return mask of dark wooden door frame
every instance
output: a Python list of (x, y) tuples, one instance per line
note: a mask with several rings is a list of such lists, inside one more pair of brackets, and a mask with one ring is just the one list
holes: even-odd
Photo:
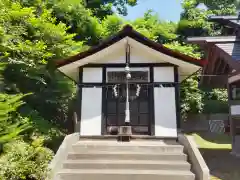
[[(130, 108), (132, 102), (136, 103), (137, 100), (137, 110), (138, 108), (137, 117), (137, 124), (132, 125), (134, 129), (134, 127), (144, 127), (144, 125), (141, 125), (140, 121), (141, 115), (145, 114), (149, 117), (146, 118), (148, 131), (147, 133), (148, 135), (152, 135), (153, 134), (152, 130), (152, 126), (154, 127), (153, 121), (152, 118), (154, 118), (154, 115), (152, 110), (154, 106), (152, 99), (154, 99), (150, 96), (154, 95), (150, 92), (153, 92), (153, 86), (148, 83), (149, 84), (144, 84), (145, 87), (143, 88), (146, 88), (148, 94), (146, 98), (147, 106), (147, 113), (141, 113), (140, 111), (139, 102), (140, 104), (142, 100), (137, 98), (135, 100), (131, 101), (130, 102)], [(103, 112), (104, 119), (103, 117), (102, 120), (103, 120), (102, 125), (103, 125), (102, 130), (103, 135), (109, 134), (110, 133), (106, 130), (109, 126), (107, 124), (107, 119), (109, 115), (108, 109), (107, 107), (109, 102), (115, 102), (116, 104), (115, 109), (116, 107), (115, 113), (109, 113), (112, 115), (116, 114), (116, 126), (122, 125), (120, 121), (123, 119), (120, 119), (122, 112), (120, 113), (119, 111), (120, 99), (118, 98), (115, 100), (108, 101), (108, 90), (112, 91), (112, 89), (110, 88), (105, 88), (105, 96), (103, 96), (103, 104), (102, 104), (104, 108), (102, 109), (106, 112)], [(131, 118), (133, 118), (131, 112), (130, 110)], [(141, 94), (140, 92), (140, 97), (138, 98), (141, 98)], [(121, 84), (124, 86), (125, 86), (125, 84)], [(137, 132), (135, 133), (139, 133), (141, 132)]]

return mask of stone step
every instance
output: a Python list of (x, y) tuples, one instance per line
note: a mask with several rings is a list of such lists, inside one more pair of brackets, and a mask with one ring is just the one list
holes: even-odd
[(86, 170), (86, 169), (81, 170), (77, 169), (78, 170), (68, 169), (63, 169), (62, 171), (58, 173), (58, 175), (57, 180), (98, 180), (102, 179), (107, 180), (146, 180), (177, 180), (193, 180), (195, 179), (195, 175), (189, 171), (184, 171), (164, 170), (143, 170), (121, 169), (118, 170), (114, 169), (110, 169), (102, 170), (104, 169), (99, 170), (91, 169)]
[(183, 152), (183, 146), (176, 143), (174, 144), (166, 144), (166, 142), (160, 141), (136, 141), (126, 142), (108, 141), (79, 141), (79, 142), (73, 145), (73, 151), (76, 152), (83, 152), (91, 150), (104, 151), (126, 151), (143, 152), (143, 151), (147, 153), (156, 152)]
[(146, 154), (148, 153), (140, 152), (133, 152), (135, 151), (129, 152), (120, 151), (122, 152), (115, 151), (111, 152), (87, 151), (89, 152), (70, 152), (68, 155), (67, 159), (70, 160), (75, 160), (79, 159), (79, 160), (83, 159), (94, 160), (100, 160), (98, 159), (104, 160), (102, 159), (109, 160), (152, 160), (159, 161), (157, 160), (168, 161), (186, 161), (187, 159), (187, 155), (183, 153), (157, 153), (153, 152)]
[(63, 168), (70, 169), (132, 169), (153, 170), (188, 170), (190, 171), (191, 166), (188, 162), (184, 161), (159, 161), (139, 160), (133, 160), (135, 161), (129, 160), (68, 160), (64, 162), (63, 167)]
[(144, 145), (142, 146), (149, 145), (181, 145), (175, 140), (132, 140), (129, 142), (124, 142), (115, 140), (117, 139), (111, 140), (100, 140), (90, 139), (86, 139), (84, 140), (80, 140), (75, 144), (88, 144), (101, 145), (105, 144), (112, 145), (134, 145), (132, 146), (139, 145)]
[[(177, 136), (176, 138), (172, 138), (168, 139), (161, 137), (146, 135), (133, 135), (135, 134), (131, 135), (131, 141), (162, 141), (169, 143), (176, 143), (177, 141)], [(89, 140), (94, 141), (115, 141), (117, 140), (119, 136), (117, 135), (101, 135), (87, 136), (89, 135), (85, 136), (81, 135), (79, 139), (81, 141), (91, 141)]]

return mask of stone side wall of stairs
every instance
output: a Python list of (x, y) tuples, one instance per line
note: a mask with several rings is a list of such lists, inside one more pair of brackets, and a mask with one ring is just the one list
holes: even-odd
[(184, 147), (184, 152), (188, 155), (188, 159), (192, 166), (192, 171), (193, 171), (195, 175), (197, 180), (210, 180), (210, 173), (209, 169), (199, 150), (196, 143), (195, 142), (193, 137), (192, 136), (188, 136), (181, 134), (179, 134), (178, 138), (180, 145), (181, 143)]

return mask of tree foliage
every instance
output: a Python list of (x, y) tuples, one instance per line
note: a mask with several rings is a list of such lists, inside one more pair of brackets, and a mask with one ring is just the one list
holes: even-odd
[(24, 103), (20, 100), (24, 96), (20, 94), (16, 95), (9, 95), (0, 93), (0, 143), (5, 143), (13, 139), (19, 135), (22, 132), (29, 128), (29, 125), (27, 121), (17, 113), (16, 114), (17, 109)]
[[(30, 127), (27, 121), (23, 118), (16, 112), (18, 108), (22, 105), (23, 105), (23, 101), (20, 100), (24, 97), (23, 96), (22, 94), (10, 95), (3, 93), (2, 94), (0, 90), (0, 144), (6, 143), (7, 142), (15, 138), (22, 132), (26, 130)], [(0, 63), (0, 74), (3, 70), (6, 64)], [(0, 75), (0, 88), (2, 85), (1, 80), (1, 73)]]
[(112, 7), (114, 7), (119, 14), (126, 16), (127, 14), (127, 5), (130, 6), (134, 6), (137, 4), (137, 0), (100, 0), (86, 0), (86, 7), (92, 10), (94, 15), (101, 18), (106, 16), (107, 15), (112, 15), (113, 13)]
[[(178, 33), (185, 37), (188, 36), (207, 36), (220, 35), (222, 32), (222, 27), (206, 20), (211, 15), (232, 15), (236, 14), (236, 7), (233, 3), (229, 3), (229, 0), (217, 1), (193, 0), (184, 0), (182, 4), (184, 10), (182, 14), (181, 13), (181, 18), (178, 24)], [(198, 8), (198, 3), (204, 3), (207, 7), (207, 9)]]
[(39, 112), (43, 117), (51, 122), (56, 122), (61, 123), (66, 119), (69, 99), (70, 101), (73, 96), (74, 88), (73, 83), (69, 81), (58, 72), (55, 71), (53, 64), (53, 59), (59, 59), (79, 51), (82, 46), (82, 42), (77, 42), (73, 40), (74, 34), (67, 33), (68, 28), (63, 22), (57, 22), (51, 11), (43, 4), (40, 12), (36, 6), (24, 7), (19, 1), (1, 0), (0, 3), (0, 25), (2, 33), (0, 45), (1, 57), (1, 61), (7, 62), (7, 66), (4, 72), (4, 82), (6, 85), (5, 91), (9, 93), (32, 93), (23, 99), (31, 107)]
[[(152, 11), (150, 10), (146, 12), (143, 17), (139, 18), (132, 22), (132, 24), (137, 31), (143, 34), (147, 37), (160, 43), (166, 43), (171, 41), (177, 38), (177, 34), (175, 33), (176, 29), (176, 24), (172, 22), (167, 22), (159, 19), (158, 15)], [(152, 29), (151, 30), (151, 31), (148, 30)]]
[(50, 149), (43, 147), (43, 140), (41, 139), (36, 139), (30, 144), (27, 143), (19, 140), (18, 141), (7, 144), (4, 148), (4, 153), (5, 154), (0, 157), (0, 174), (1, 180), (24, 180), (28, 179), (35, 180), (45, 179), (47, 175), (48, 171), (48, 165), (53, 156), (53, 152)]

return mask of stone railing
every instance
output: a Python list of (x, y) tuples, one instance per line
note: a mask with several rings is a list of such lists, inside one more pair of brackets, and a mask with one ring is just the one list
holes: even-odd
[(196, 180), (210, 180), (210, 176), (209, 169), (206, 164), (192, 136), (186, 136), (183, 134), (179, 134), (178, 137), (179, 143), (183, 145), (184, 146), (184, 150), (187, 154), (190, 162), (192, 166), (192, 169), (196, 176)]
[(53, 159), (49, 165), (49, 173), (47, 179), (48, 180), (56, 180), (55, 177), (57, 172), (62, 168), (63, 162), (63, 161), (67, 159), (68, 152), (71, 151), (72, 145), (78, 142), (79, 138), (79, 133), (72, 133), (74, 134), (67, 135), (64, 139), (58, 150)]

